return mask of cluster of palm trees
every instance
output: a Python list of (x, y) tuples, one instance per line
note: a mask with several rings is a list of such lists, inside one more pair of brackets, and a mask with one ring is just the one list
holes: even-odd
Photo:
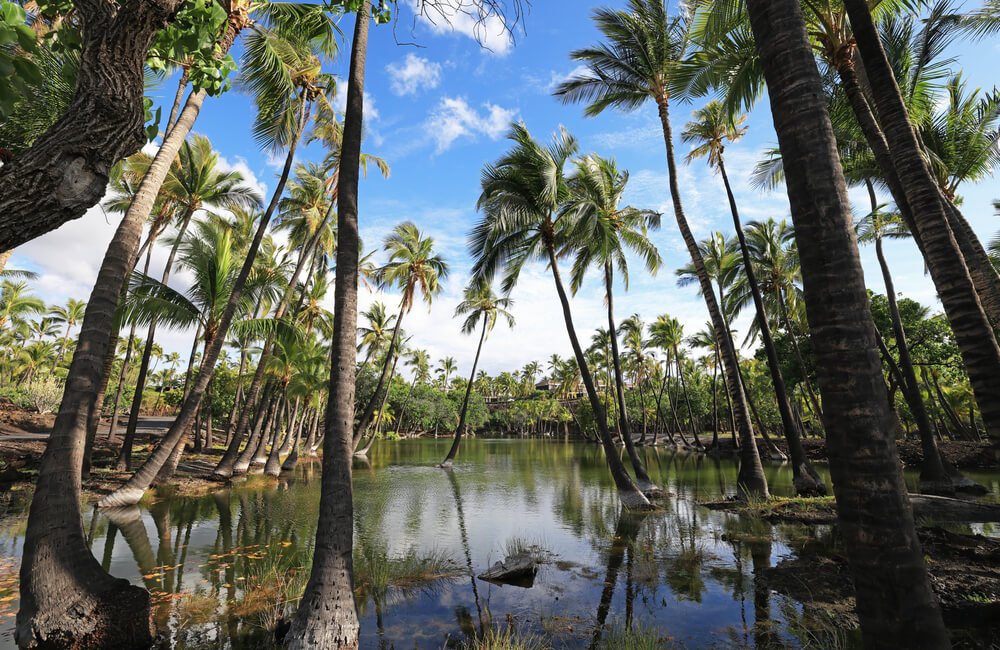
[[(824, 429), (847, 555), (853, 567), (861, 625), (871, 644), (947, 647), (947, 636), (927, 577), (895, 452), (896, 417), (885, 375), (902, 395), (924, 445), (924, 482), (948, 493), (958, 483), (935, 445), (927, 376), (919, 376), (881, 242), (906, 232), (914, 239), (938, 291), (979, 418), (990, 440), (1000, 445), (1000, 275), (960, 209), (959, 185), (990, 175), (996, 164), (997, 93), (970, 92), (941, 53), (963, 30), (975, 38), (998, 30), (995, 2), (966, 17), (941, 0), (918, 16), (907, 3), (829, 2), (703, 0), (671, 15), (663, 0), (629, 0), (624, 9), (598, 9), (593, 16), (602, 42), (570, 54), (582, 67), (554, 93), (596, 118), (606, 110), (655, 106), (663, 132), (671, 209), (691, 261), (678, 275), (699, 288), (709, 316), (708, 327), (688, 342), (707, 351), (702, 365), (712, 370), (715, 421), (722, 409), (715, 386), (720, 383), (740, 461), (738, 488), (744, 499), (769, 496), (755, 434), (766, 434), (752, 390), (766, 373), (799, 493), (827, 491), (801, 449), (806, 418)], [(191, 60), (183, 60), (177, 95), (155, 156), (134, 156), (113, 169), (109, 210), (123, 214), (88, 301), (48, 314), (21, 283), (6, 279), (0, 290), (1, 373), (22, 385), (64, 365), (67, 381), (32, 503), (24, 546), (17, 642), (25, 648), (68, 637), (83, 648), (149, 642), (149, 594), (113, 580), (93, 558), (82, 534), (79, 493), (107, 393), (114, 416), (130, 405), (118, 465), (129, 469), (136, 428), (162, 328), (195, 330), (175, 421), (128, 481), (98, 505), (135, 505), (150, 486), (171, 476), (190, 436), (196, 448), (212, 447), (221, 414), (226, 448), (214, 475), (226, 479), (258, 463), (271, 475), (293, 464), (299, 449), (324, 450), (320, 513), (310, 579), (286, 639), (289, 648), (355, 646), (358, 623), (353, 600), (351, 455), (366, 452), (392, 415), (385, 407), (401, 358), (423, 382), (430, 372), (427, 355), (407, 350), (402, 322), (419, 299), (430, 305), (450, 269), (415, 223), (403, 222), (384, 239), (382, 266), (361, 254), (357, 180), (370, 158), (361, 153), (368, 24), (388, 19), (386, 4), (362, 0), (337, 7), (356, 12), (343, 123), (332, 109), (333, 78), (323, 69), (336, 50), (336, 19), (321, 5), (230, 3), (207, 42), (214, 62), (242, 39), (238, 83), (252, 96), (257, 112), (252, 135), (265, 151), (286, 156), (276, 187), (267, 203), (235, 172), (222, 170), (207, 138), (189, 135), (210, 88)], [(620, 204), (629, 176), (610, 159), (578, 154), (576, 140), (562, 129), (546, 145), (522, 123), (511, 126), (509, 151), (482, 170), (481, 219), (469, 237), (474, 271), (456, 315), (479, 341), (445, 466), (458, 454), (484, 343), (499, 319), (512, 323), (510, 297), (526, 264), (541, 261), (552, 275), (574, 356), (550, 361), (551, 379), (560, 394), (583, 392), (624, 508), (646, 510), (660, 493), (634, 448), (649, 428), (702, 447), (692, 396), (699, 374), (682, 352), (683, 330), (672, 317), (616, 319), (615, 288), (628, 286), (630, 258), (654, 274), (663, 263), (648, 234), (660, 226), (661, 214)], [(141, 46), (119, 52), (122, 111), (103, 114), (85, 102), (102, 95), (101, 74), (81, 75), (78, 93), (60, 99), (68, 117), (53, 121), (0, 172), (10, 193), (0, 199), (0, 242), (6, 249), (83, 214), (121, 156), (135, 150), (144, 45), (178, 7), (139, 4), (105, 24), (84, 4), (86, 69), (106, 67), (110, 57), (95, 55), (120, 28)], [(785, 183), (793, 226), (772, 220), (743, 225), (725, 164), (725, 149), (744, 135), (743, 116), (766, 88), (779, 146), (755, 176), (762, 184)], [(679, 134), (693, 146), (687, 161), (704, 158), (724, 182), (735, 234), (696, 241), (684, 210), (670, 111), (680, 99), (717, 94)], [(593, 270), (602, 280), (608, 321), (587, 349), (576, 332), (571, 299)], [(358, 288), (368, 280), (401, 294), (395, 315), (374, 306), (360, 335), (371, 386), (356, 402)], [(885, 284), (891, 333), (876, 329), (859, 261), (858, 237), (875, 244)], [(753, 304), (751, 339), (762, 343), (763, 363), (741, 364), (731, 322)], [(215, 409), (218, 377), (235, 367), (237, 394), (228, 413)], [(865, 185), (872, 202), (856, 233), (847, 184)], [(525, 394), (541, 369), (532, 366), (517, 380), (493, 384), (494, 395)], [(327, 154), (320, 164), (296, 164), (299, 144), (317, 141)], [(80, 191), (43, 191), (72, 168)], [(440, 362), (439, 384), (446, 389), (459, 372), (453, 358)], [(105, 147), (101, 155), (65, 156), (64, 146)], [(165, 243), (170, 253), (162, 270), (152, 268), (153, 251)], [(333, 314), (323, 308), (334, 264)], [(791, 354), (798, 371), (794, 383), (782, 358)], [(219, 363), (231, 343), (240, 362)], [(107, 128), (83, 129), (99, 113)], [(632, 475), (618, 454), (623, 443)]]

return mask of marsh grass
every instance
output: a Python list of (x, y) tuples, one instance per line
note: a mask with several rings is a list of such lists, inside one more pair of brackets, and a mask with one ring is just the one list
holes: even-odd
[(662, 634), (659, 630), (643, 625), (634, 625), (630, 627), (613, 626), (607, 629), (602, 636), (601, 640), (595, 647), (599, 650), (666, 650), (678, 647), (670, 636)]
[(549, 650), (553, 647), (536, 634), (522, 632), (509, 621), (506, 626), (499, 628), (490, 628), (481, 636), (467, 643), (462, 647), (466, 650)]

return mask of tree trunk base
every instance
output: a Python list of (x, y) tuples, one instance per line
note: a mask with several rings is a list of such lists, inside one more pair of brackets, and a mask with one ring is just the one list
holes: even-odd
[(665, 491), (650, 480), (636, 479), (636, 485), (646, 498), (649, 500), (660, 498), (666, 495)]
[(114, 492), (104, 497), (97, 503), (97, 507), (101, 509), (132, 506), (138, 504), (141, 500), (146, 491), (137, 487), (129, 488), (123, 486)]
[(798, 476), (793, 479), (793, 486), (797, 496), (826, 496), (828, 492), (826, 485), (810, 463), (806, 460), (799, 468)]
[(109, 579), (102, 593), (79, 593), (74, 598), (61, 594), (58, 602), (45, 604), (34, 617), (26, 617), (24, 608), (18, 613), (15, 637), (18, 647), (35, 650), (101, 650), (105, 649), (144, 650), (152, 646), (154, 639), (149, 592), (122, 579)]
[(644, 494), (638, 490), (622, 490), (618, 489), (618, 494), (622, 507), (630, 511), (642, 511), (655, 509), (654, 508)]
[(451, 459), (447, 459), (438, 465), (439, 468), (444, 469), (452, 469), (453, 467), (453, 460)]

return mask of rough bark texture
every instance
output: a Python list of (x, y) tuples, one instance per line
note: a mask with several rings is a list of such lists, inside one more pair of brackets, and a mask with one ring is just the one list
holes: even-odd
[(755, 441), (745, 394), (741, 383), (738, 379), (739, 371), (736, 351), (728, 332), (700, 251), (691, 231), (684, 213), (678, 186), (667, 97), (663, 95), (657, 102), (666, 150), (669, 186), (676, 222), (692, 261), (708, 311), (725, 369), (727, 389), (732, 403), (740, 440), (740, 466), (737, 482), (741, 496), (769, 497), (768, 488)]
[(875, 100), (880, 124), (896, 170), (912, 212), (932, 277), (961, 351), (968, 375), (988, 433), (995, 443), (1000, 444), (1000, 351), (993, 330), (980, 302), (974, 283), (964, 263), (954, 263), (964, 259), (948, 221), (948, 208), (921, 152), (920, 144), (913, 129), (866, 2), (862, 0), (846, 0), (845, 4)]
[(793, 484), (798, 494), (826, 494), (826, 487), (806, 456), (801, 444), (800, 430), (792, 414), (785, 383), (780, 369), (780, 365), (767, 317), (760, 288), (754, 271), (749, 249), (742, 226), (736, 201), (730, 185), (721, 151), (718, 167), (726, 189), (735, 231), (739, 242), (743, 265), (754, 303), (756, 318), (767, 360), (786, 442), (788, 446), (793, 468)]
[(371, 5), (369, 0), (364, 0), (357, 14), (352, 45), (341, 155), (341, 172), (338, 181), (338, 236), (330, 383), (327, 408), (319, 518), (312, 567), (309, 580), (284, 644), (291, 650), (304, 650), (308, 648), (357, 648), (359, 625), (353, 589), (353, 536), (352, 463), (354, 447), (354, 413), (356, 370), (357, 287), (360, 241), (358, 229), (358, 192), (362, 130), (364, 78)]
[(786, 170), (786, 183), (801, 261), (808, 320), (825, 410), (824, 423), (841, 533), (854, 577), (858, 614), (868, 648), (918, 647), (937, 648), (949, 646), (940, 611), (930, 586), (892, 435), (892, 415), (883, 379), (853, 226), (850, 205), (820, 79), (797, 0), (748, 0), (747, 6), (769, 93), (771, 110)]
[(77, 0), (75, 5), (83, 22), (83, 40), (77, 83), (73, 100), (65, 113), (28, 149), (0, 169), (0, 251), (9, 250), (84, 215), (105, 194), (110, 168), (118, 161), (139, 150), (146, 140), (144, 132), (144, 66), (148, 47), (155, 33), (168, 23), (181, 4), (181, 0), (138, 0), (120, 5), (104, 0)]

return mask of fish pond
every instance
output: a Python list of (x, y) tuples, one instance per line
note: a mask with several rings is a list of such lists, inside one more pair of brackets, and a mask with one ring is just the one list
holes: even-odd
[[(836, 549), (834, 526), (782, 523), (705, 508), (699, 504), (735, 494), (736, 461), (650, 448), (641, 449), (651, 477), (669, 492), (658, 511), (644, 515), (622, 514), (599, 448), (592, 445), (551, 440), (468, 440), (451, 472), (436, 468), (451, 440), (378, 442), (367, 459), (355, 461), (355, 565), (362, 648), (433, 649), (462, 646), (488, 629), (514, 630), (548, 648), (600, 647), (631, 629), (657, 641), (655, 647), (701, 648), (788, 647), (858, 647), (850, 608), (824, 607), (796, 600), (795, 593), (809, 593), (815, 578), (808, 569), (784, 571), (780, 583), (800, 581), (800, 590), (772, 586), (773, 571), (819, 549)], [(255, 475), (208, 495), (193, 497), (156, 493), (139, 507), (109, 513), (85, 509), (84, 523), (93, 554), (108, 571), (149, 589), (163, 648), (274, 648), (274, 631), (292, 611), (308, 577), (318, 513), (320, 463), (305, 461), (280, 481)], [(25, 500), (9, 497), (0, 537), (0, 648), (13, 648), (14, 615), (17, 609), (17, 574), (26, 513)], [(535, 578), (516, 585), (491, 583), (476, 577), (506, 555), (526, 552), (541, 562)], [(791, 468), (772, 464), (765, 469), (773, 493), (791, 495)], [(992, 491), (987, 499), (1000, 500), (1000, 475), (971, 474)], [(989, 524), (964, 528), (969, 532), (998, 536)]]

